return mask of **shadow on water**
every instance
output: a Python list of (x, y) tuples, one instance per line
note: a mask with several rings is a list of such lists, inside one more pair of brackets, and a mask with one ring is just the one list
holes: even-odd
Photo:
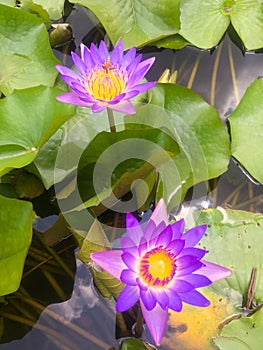
[[(136, 310), (124, 319), (118, 320), (121, 316), (117, 315), (118, 327), (116, 327), (115, 304), (113, 300), (106, 300), (94, 289), (90, 272), (82, 263), (75, 258), (76, 242), (70, 236), (52, 248), (44, 244), (37, 233), (29, 252), (20, 290), (6, 297), (6, 303), (0, 310), (0, 331), (1, 343), (0, 348), (4, 350), (63, 349), (67, 350), (104, 349), (118, 348), (116, 336), (129, 335), (125, 323), (130, 325), (136, 317)], [(200, 50), (192, 47), (187, 47), (179, 51), (173, 51), (169, 49), (151, 48), (145, 51), (145, 56), (156, 56), (156, 63), (148, 75), (148, 80), (157, 80), (165, 69), (177, 70), (177, 83), (188, 87), (201, 94), (206, 101), (217, 108), (223, 121), (236, 106), (248, 86), (263, 73), (262, 53), (243, 53), (227, 36), (213, 52)], [(262, 187), (251, 182), (232, 161), (228, 172), (208, 184), (198, 185), (200, 189), (200, 198), (196, 203), (196, 207), (209, 206), (216, 207), (217, 205), (256, 212), (262, 212), (263, 194)], [(74, 41), (67, 46), (53, 50), (65, 65), (71, 66), (72, 62), (68, 53), (71, 49), (79, 53), (79, 43), (84, 42), (87, 46), (93, 41), (97, 42), (104, 37), (104, 31), (95, 18), (90, 20), (89, 11), (77, 7), (66, 20), (73, 28)], [(48, 226), (52, 225), (57, 216), (49, 216), (35, 225), (36, 231), (45, 231)], [(160, 349), (174, 349), (173, 345), (166, 341)], [(150, 336), (145, 331), (144, 339), (150, 342)]]

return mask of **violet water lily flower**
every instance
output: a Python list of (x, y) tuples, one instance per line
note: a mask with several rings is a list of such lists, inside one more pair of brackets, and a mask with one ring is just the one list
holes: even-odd
[(120, 40), (110, 55), (105, 43), (102, 40), (98, 48), (92, 43), (90, 49), (81, 43), (81, 58), (72, 51), (71, 55), (78, 72), (77, 73), (70, 69), (61, 65), (56, 65), (57, 70), (61, 73), (62, 79), (69, 85), (72, 90), (57, 97), (58, 101), (74, 104), (80, 106), (91, 107), (93, 112), (99, 112), (107, 108), (120, 112), (128, 114), (136, 113), (134, 107), (130, 99), (154, 86), (156, 82), (147, 82), (139, 84), (146, 74), (152, 65), (155, 59), (154, 57), (142, 61), (142, 56), (140, 53), (136, 58), (136, 49), (132, 48), (124, 54), (123, 45), (122, 41)]
[(177, 312), (182, 311), (182, 302), (201, 307), (207, 307), (210, 303), (197, 289), (209, 285), (213, 282), (227, 277), (231, 274), (231, 270), (213, 263), (201, 260), (208, 251), (195, 247), (206, 231), (206, 225), (195, 227), (184, 233), (184, 219), (173, 223), (169, 223), (166, 207), (164, 200), (160, 200), (146, 227), (143, 231), (138, 221), (131, 214), (127, 214), (126, 225), (128, 235), (121, 238), (121, 250), (114, 250), (92, 253), (91, 257), (95, 263), (120, 280), (126, 285), (120, 294), (116, 306), (116, 311), (122, 312), (130, 308), (139, 300), (143, 316), (150, 332), (156, 344), (160, 344), (164, 334), (168, 317), (168, 308)]

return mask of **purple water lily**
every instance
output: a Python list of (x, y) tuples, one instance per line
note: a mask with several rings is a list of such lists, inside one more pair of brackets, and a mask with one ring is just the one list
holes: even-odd
[(140, 53), (136, 58), (136, 49), (132, 48), (124, 54), (122, 41), (120, 40), (110, 55), (105, 43), (102, 40), (98, 48), (92, 43), (89, 50), (85, 45), (81, 44), (81, 57), (72, 52), (72, 58), (79, 74), (68, 68), (61, 65), (56, 65), (57, 70), (61, 73), (62, 79), (69, 85), (72, 90), (57, 97), (58, 101), (74, 104), (80, 106), (91, 107), (93, 112), (99, 112), (107, 108), (120, 112), (128, 114), (136, 113), (134, 107), (130, 99), (154, 86), (156, 82), (147, 82), (139, 84), (146, 74), (152, 65), (155, 59), (154, 57), (143, 61)]
[(217, 280), (227, 277), (231, 274), (231, 270), (213, 263), (201, 260), (208, 251), (195, 247), (206, 231), (206, 225), (195, 227), (184, 233), (184, 219), (174, 223), (169, 223), (165, 202), (160, 200), (149, 221), (144, 231), (133, 215), (128, 214), (126, 219), (127, 235), (121, 238), (121, 250), (111, 250), (90, 254), (93, 261), (108, 272), (126, 284), (117, 301), (116, 310), (122, 312), (130, 308), (139, 300), (144, 319), (156, 344), (160, 344), (164, 334), (168, 317), (168, 309), (180, 312), (182, 308), (182, 302), (201, 307), (207, 307), (210, 303), (196, 288), (207, 286)]

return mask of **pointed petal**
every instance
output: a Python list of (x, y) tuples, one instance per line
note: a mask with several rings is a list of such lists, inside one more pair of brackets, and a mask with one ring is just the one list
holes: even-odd
[(127, 213), (126, 216), (126, 227), (129, 238), (133, 240), (134, 241), (136, 245), (138, 245), (143, 235), (143, 232), (139, 222), (138, 221), (131, 213)]
[(186, 281), (182, 279), (174, 279), (173, 283), (171, 284), (170, 289), (177, 293), (183, 293), (192, 291), (194, 288), (194, 286)]
[(167, 247), (168, 250), (172, 251), (172, 253), (176, 256), (181, 252), (184, 247), (185, 242), (183, 241), (185, 240), (175, 239), (177, 240), (173, 240)]
[(127, 252), (126, 252), (122, 254), (122, 259), (127, 266), (127, 267), (133, 271), (136, 271), (136, 267), (138, 260), (134, 257), (135, 256)]
[(87, 72), (91, 70), (94, 65), (90, 55), (90, 51), (89, 50), (84, 44), (80, 44), (81, 56), (81, 57), (84, 62), (86, 66)]
[[(147, 82), (145, 83), (144, 83), (137, 85), (131, 87), (132, 90), (136, 90), (137, 94), (133, 95), (135, 96), (140, 93), (141, 93), (150, 89), (157, 84), (155, 83), (157, 82)], [(126, 89), (129, 89), (129, 83), (128, 81)], [(132, 98), (131, 96), (130, 98)]]
[(168, 217), (166, 205), (164, 201), (164, 199), (160, 199), (160, 200), (157, 205), (155, 209), (152, 214), (151, 219), (151, 221), (152, 219), (157, 227), (162, 221), (164, 221), (167, 226), (169, 224), (168, 219)]
[(193, 272), (198, 270), (198, 274), (199, 273), (199, 269), (203, 266), (203, 263), (198, 260), (196, 262), (188, 266), (187, 268), (179, 269), (176, 271), (176, 276), (179, 277), (187, 275)]
[(140, 302), (142, 312), (150, 333), (156, 345), (160, 345), (161, 342), (164, 335), (168, 318), (168, 311), (167, 309), (165, 310), (161, 308), (159, 304), (156, 304), (155, 308), (149, 311), (146, 308), (142, 302)]
[(169, 301), (168, 308), (172, 309), (173, 311), (180, 312), (182, 309), (182, 303), (181, 299), (178, 294), (174, 291), (173, 290), (169, 290), (168, 297), (169, 297)]
[(135, 286), (126, 286), (122, 291), (119, 296), (116, 304), (116, 308), (117, 312), (123, 312), (127, 310), (133, 306), (138, 300), (139, 298), (139, 287)]
[(172, 238), (173, 240), (177, 239), (181, 239), (182, 234), (184, 229), (184, 219), (182, 219), (180, 220), (175, 222), (171, 224), (171, 226), (173, 233), (173, 238)]
[(213, 282), (217, 281), (218, 280), (226, 278), (230, 276), (232, 272), (231, 270), (222, 266), (209, 262), (202, 260), (202, 263), (206, 264), (197, 271), (198, 274), (206, 276), (207, 278)]
[(61, 65), (55, 65), (55, 66), (59, 73), (65, 76), (71, 77), (73, 80), (80, 81), (81, 79), (79, 75), (75, 72), (67, 67), (65, 67)]
[(138, 258), (139, 257), (138, 248), (135, 244), (133, 240), (132, 240), (128, 237), (127, 236), (123, 236), (121, 239), (121, 245), (123, 252), (127, 252), (131, 254), (136, 258)]
[(165, 222), (163, 220), (154, 230), (152, 233), (151, 237), (150, 238), (149, 247), (151, 248), (156, 246), (156, 242), (158, 238), (158, 236), (162, 233), (160, 232), (164, 231), (167, 226)]
[(170, 244), (172, 237), (172, 230), (170, 226), (167, 226), (159, 235), (156, 241), (156, 246), (162, 246), (166, 247)]
[(135, 109), (132, 103), (128, 100), (122, 100), (122, 101), (115, 105), (111, 105), (109, 102), (108, 108), (109, 108), (115, 111), (125, 114), (133, 114), (135, 113)]
[(103, 62), (107, 62), (106, 61), (109, 55), (107, 47), (104, 41), (102, 39), (99, 45), (99, 53), (101, 58)]
[(89, 107), (93, 104), (86, 102), (85, 102), (80, 99), (74, 92), (68, 92), (66, 93), (65, 93), (56, 97), (57, 100), (61, 102), (63, 102), (80, 106)]
[(155, 58), (156, 57), (152, 57), (151, 59), (144, 61), (139, 64), (137, 68), (134, 72), (131, 78), (131, 84), (134, 85), (138, 84), (145, 76), (151, 67), (153, 62), (154, 62)]
[(108, 251), (97, 252), (90, 254), (91, 259), (98, 265), (106, 271), (116, 278), (120, 280), (120, 277), (122, 270), (126, 269), (126, 266), (121, 258), (122, 252), (121, 250), (106, 250)]
[(156, 227), (156, 226), (153, 220), (150, 219), (147, 224), (146, 228), (144, 230), (144, 236), (148, 242), (151, 238), (152, 234)]
[(122, 40), (119, 40), (114, 49), (112, 52), (111, 57), (111, 61), (112, 65), (122, 64), (121, 63), (121, 62), (123, 55), (123, 44)]
[(196, 257), (195, 257), (191, 255), (186, 255), (181, 257), (177, 259), (176, 260), (176, 264), (178, 268), (179, 269), (181, 270), (187, 268), (192, 265), (197, 261)]
[(165, 309), (168, 307), (169, 302), (169, 298), (164, 289), (160, 289), (160, 290), (155, 288), (154, 290), (154, 287), (151, 291), (153, 295), (162, 308)]
[(74, 63), (76, 67), (82, 76), (86, 76), (87, 72), (87, 70), (86, 66), (83, 61), (82, 61), (78, 55), (73, 52), (71, 52), (71, 55)]
[(156, 305), (156, 300), (152, 293), (151, 292), (149, 288), (145, 290), (143, 289), (141, 289), (140, 294), (141, 300), (142, 302), (145, 306), (148, 311), (152, 310)]
[(195, 288), (205, 287), (206, 286), (211, 285), (212, 281), (205, 276), (200, 274), (199, 273), (200, 269), (198, 272), (198, 273), (189, 274), (182, 277), (184, 280), (185, 281), (189, 282)]
[(182, 256), (190, 255), (195, 257), (200, 260), (204, 255), (208, 253), (208, 251), (203, 249), (197, 248), (192, 248), (188, 247), (190, 248), (184, 248), (184, 250), (180, 253), (179, 257), (184, 257)]
[(136, 48), (134, 47), (130, 49), (124, 56), (121, 63), (121, 68), (123, 69), (130, 65), (133, 60), (134, 60), (136, 53)]
[(201, 225), (203, 226), (198, 226), (191, 229), (185, 233), (182, 237), (185, 241), (185, 247), (194, 247), (200, 240), (203, 236), (205, 232), (207, 227), (206, 225)]
[(126, 269), (122, 271), (120, 278), (121, 280), (124, 284), (133, 286), (137, 286), (137, 280), (136, 282), (137, 275), (133, 271)]
[(194, 290), (187, 293), (178, 294), (183, 302), (196, 306), (202, 307), (206, 307), (210, 305), (210, 301), (202, 295), (202, 294), (195, 290)]
[(94, 43), (91, 43), (90, 50), (90, 56), (92, 60), (94, 65), (102, 65), (100, 64), (104, 63), (101, 59), (98, 49)]

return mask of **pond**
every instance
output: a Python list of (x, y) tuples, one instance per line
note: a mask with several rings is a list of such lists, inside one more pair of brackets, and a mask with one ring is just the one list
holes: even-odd
[[(106, 110), (97, 114), (86, 108), (67, 105), (61, 109), (48, 105), (58, 120), (57, 124), (50, 119), (39, 139), (39, 151), (32, 148), (26, 158), (19, 158), (23, 152), (19, 149), (8, 149), (9, 145), (23, 145), (24, 139), (35, 133), (33, 122), (17, 124), (24, 131), (13, 137), (11, 124), (3, 127), (3, 137), (0, 131), (1, 169), (0, 194), (3, 198), (32, 203), (29, 222), (25, 217), (25, 232), (33, 219), (33, 239), (28, 238), (28, 250), (17, 292), (0, 294), (0, 350), (28, 350), (37, 348), (41, 350), (131, 349), (191, 350), (228, 349), (231, 345), (239, 349), (251, 348), (260, 350), (262, 338), (257, 327), (263, 326), (261, 269), (262, 235), (262, 209), (263, 197), (260, 142), (256, 144), (254, 138), (259, 140), (263, 136), (259, 97), (263, 100), (263, 88), (261, 84), (263, 68), (262, 49), (247, 51), (231, 27), (214, 48), (202, 49), (190, 44), (175, 50), (167, 43), (153, 40), (137, 49), (137, 54), (142, 53), (143, 61), (155, 56), (155, 62), (146, 75), (148, 81), (158, 81), (165, 70), (170, 69), (164, 81), (134, 100), (138, 105), (136, 117), (114, 112), (116, 130), (109, 128)], [(209, 251), (208, 260), (234, 271), (228, 282), (221, 281), (204, 288), (204, 294), (211, 302), (210, 307), (201, 308), (185, 304), (182, 312), (169, 311), (166, 330), (160, 345), (156, 345), (147, 325), (143, 324), (142, 314), (138, 302), (126, 311), (116, 313), (116, 301), (123, 287), (120, 283), (89, 258), (89, 254), (110, 248), (120, 249), (120, 238), (126, 231), (126, 212), (132, 212), (145, 228), (161, 196), (166, 200), (171, 220), (185, 219), (186, 228), (207, 224), (207, 230), (198, 247)], [(73, 67), (72, 51), (79, 55), (81, 42), (90, 47), (91, 43), (110, 42), (105, 30), (95, 15), (86, 7), (66, 3), (67, 16), (52, 23), (68, 23), (66, 42), (53, 46), (53, 53), (64, 66)], [(10, 80), (2, 90), (1, 102), (14, 96), (16, 89), (24, 91), (19, 81)], [(22, 11), (41, 14), (39, 8), (24, 3)], [(12, 220), (5, 212), (0, 219), (1, 226), (6, 228)], [(37, 89), (31, 96), (37, 109), (38, 97), (47, 93)], [(55, 82), (61, 93), (68, 90), (61, 78)], [(59, 94), (56, 92), (44, 101), (35, 114), (43, 112), (46, 102)], [(23, 95), (10, 100), (16, 112)], [(20, 160), (17, 166), (4, 160), (10, 156)], [(116, 74), (110, 63), (104, 70), (108, 74)], [(2, 106), (0, 113), (12, 113), (11, 107)], [(237, 330), (247, 326), (248, 338)], [(236, 120), (246, 115), (245, 125), (240, 125)], [(25, 213), (17, 212), (23, 227)], [(173, 72), (177, 72), (174, 81), (167, 82)], [(24, 88), (44, 89), (33, 84)], [(171, 129), (175, 124), (179, 131), (173, 134)], [(112, 199), (109, 194), (113, 189), (116, 196)], [(14, 64), (15, 75), (21, 73)], [(7, 7), (0, 2), (0, 11)], [(171, 165), (170, 159), (180, 158)], [(8, 279), (8, 274), (4, 272), (3, 279)], [(44, 118), (39, 114), (40, 125)], [(147, 192), (141, 182), (146, 182)], [(40, 85), (46, 85), (40, 78)], [(13, 83), (14, 89), (8, 90)]]

